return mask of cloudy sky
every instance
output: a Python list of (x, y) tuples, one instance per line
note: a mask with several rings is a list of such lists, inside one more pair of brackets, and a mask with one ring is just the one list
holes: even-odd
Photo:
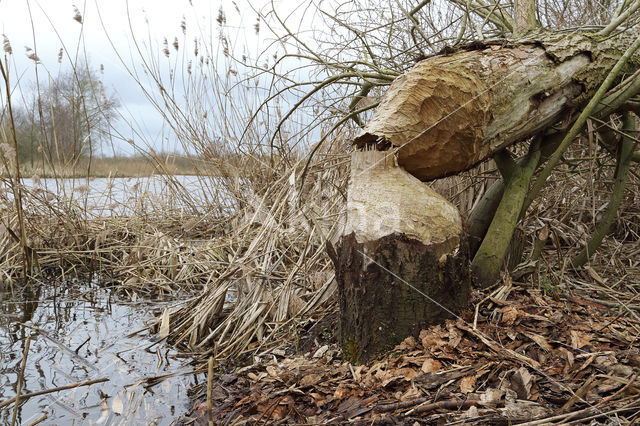
[[(19, 90), (28, 91), (35, 79), (35, 63), (27, 58), (30, 49), (34, 50), (40, 60), (38, 71), (41, 82), (48, 74), (53, 76), (70, 69), (69, 64), (86, 55), (95, 69), (104, 66), (102, 77), (105, 87), (119, 98), (124, 119), (120, 119), (117, 128), (123, 138), (142, 139), (157, 149), (174, 150), (174, 144), (160, 116), (150, 104), (130, 74), (131, 69), (141, 71), (142, 56), (136, 51), (139, 46), (144, 57), (156, 60), (160, 67), (169, 67), (169, 62), (162, 53), (164, 39), (168, 39), (170, 48), (175, 36), (182, 42), (192, 44), (194, 38), (205, 39), (216, 49), (218, 29), (216, 19), (222, 5), (227, 17), (227, 26), (234, 35), (234, 42), (255, 47), (261, 42), (253, 29), (258, 12), (245, 0), (231, 1), (225, 0), (0, 0), (0, 32), (9, 39), (14, 53), (9, 58), (13, 84)], [(124, 142), (116, 142), (113, 147), (117, 153), (131, 153), (132, 149)], [(73, 19), (77, 9), (82, 16), (83, 25)], [(58, 53), (63, 47), (64, 59), (59, 64)], [(187, 30), (184, 36), (181, 26), (184, 19)], [(104, 153), (109, 154), (113, 151), (110, 146)], [(145, 83), (144, 73), (138, 76)]]

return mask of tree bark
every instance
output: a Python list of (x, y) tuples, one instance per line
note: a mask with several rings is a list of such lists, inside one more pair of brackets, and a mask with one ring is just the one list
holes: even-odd
[(352, 154), (352, 167), (347, 206), (347, 225), (334, 250), (330, 246), (329, 253), (334, 263), (339, 292), (340, 318), (340, 333), (345, 358), (353, 362), (364, 362), (399, 343), (409, 335), (417, 335), (422, 328), (453, 316), (468, 304), (470, 292), (469, 256), (460, 216), (456, 208), (424, 184), (397, 166), (393, 154), (376, 151), (365, 151)]
[(536, 18), (536, 0), (515, 0), (514, 13), (514, 20), (515, 24), (514, 29), (514, 37), (520, 37), (528, 32), (535, 30), (538, 24)]
[[(353, 142), (359, 148), (374, 144), (385, 149), (390, 146), (398, 149), (398, 163), (419, 180), (430, 180), (463, 171), (515, 142), (526, 139), (564, 118), (569, 119), (573, 110), (585, 105), (621, 55), (638, 35), (638, 30), (630, 30), (605, 39), (600, 39), (594, 35), (580, 32), (540, 33), (529, 34), (529, 38), (511, 42), (502, 40), (479, 43), (464, 50), (432, 57), (419, 62), (414, 68), (393, 82), (370, 121)], [(633, 71), (639, 67), (640, 59), (637, 53), (627, 65), (627, 71)]]

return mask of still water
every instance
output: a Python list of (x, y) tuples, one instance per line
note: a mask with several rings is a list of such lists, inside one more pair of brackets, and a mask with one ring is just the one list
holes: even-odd
[[(224, 191), (225, 185), (220, 184), (221, 178), (207, 176), (155, 175), (150, 177), (124, 178), (81, 178), (73, 179), (27, 178), (22, 179), (23, 186), (31, 192), (27, 197), (36, 197), (54, 204), (63, 209), (71, 205), (84, 211), (91, 217), (110, 216), (127, 216), (155, 210), (171, 211), (186, 208), (229, 203), (232, 199)], [(0, 189), (9, 199), (13, 198), (7, 182), (0, 182)]]
[[(155, 339), (149, 332), (132, 333), (143, 328), (157, 317), (166, 305), (164, 301), (143, 300), (135, 293), (125, 294), (122, 289), (102, 287), (89, 280), (58, 283), (47, 282), (23, 288), (0, 287), (0, 403), (15, 396), (27, 335), (32, 335), (21, 395), (33, 392), (106, 377), (106, 382), (52, 393), (21, 400), (16, 423), (25, 425), (47, 416), (42, 424), (74, 425), (149, 424), (167, 425), (189, 410), (187, 389), (204, 378), (191, 373), (189, 358)], [(74, 204), (91, 217), (131, 215), (150, 210), (171, 210), (206, 205), (213, 198), (220, 199), (215, 178), (183, 176), (172, 177), (68, 179), (23, 179), (23, 185), (50, 203)], [(15, 404), (0, 408), (0, 424), (10, 424)], [(11, 192), (0, 181), (0, 190), (11, 199)]]
[[(174, 419), (188, 410), (187, 389), (198, 381), (187, 364), (188, 359), (162, 343), (156, 341), (147, 331), (131, 336), (133, 332), (142, 329), (162, 307), (162, 303), (131, 302), (131, 296), (93, 284), (73, 282), (59, 285), (34, 286), (27, 289), (0, 290), (0, 402), (15, 396), (27, 334), (32, 335), (21, 394), (107, 377), (107, 382), (34, 397), (21, 403), (16, 424), (27, 424), (47, 414), (46, 424), (170, 424)], [(0, 424), (10, 424), (14, 405), (0, 409)]]

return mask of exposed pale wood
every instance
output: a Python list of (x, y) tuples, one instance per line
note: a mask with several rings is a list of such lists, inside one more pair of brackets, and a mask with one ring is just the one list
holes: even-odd
[(459, 237), (462, 232), (462, 222), (458, 209), (440, 195), (397, 165), (393, 153), (377, 151), (357, 151), (352, 154), (351, 175), (347, 205), (347, 221), (344, 235), (354, 233), (358, 242), (374, 241), (391, 234), (398, 233), (417, 240), (426, 245), (442, 247), (437, 251), (441, 254), (448, 253), (459, 244)]
[[(451, 54), (436, 56), (422, 61), (392, 84), (364, 130), (353, 142), (359, 147), (372, 144), (386, 148), (390, 145), (398, 149), (398, 163), (419, 180), (428, 180), (456, 173), (469, 168), (512, 143), (525, 139), (570, 115), (574, 109), (586, 103), (625, 49), (638, 34), (630, 30), (604, 40), (587, 33), (551, 33), (529, 34), (530, 39), (524, 39), (517, 42), (493, 41)], [(629, 63), (628, 71), (638, 69), (639, 59), (636, 54)]]

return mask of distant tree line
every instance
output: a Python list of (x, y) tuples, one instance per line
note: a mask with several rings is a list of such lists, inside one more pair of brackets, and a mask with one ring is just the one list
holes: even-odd
[[(74, 69), (61, 73), (54, 77), (49, 75), (48, 79), (32, 84), (31, 90), (24, 91), (22, 101), (14, 98), (14, 118), (20, 163), (25, 164), (43, 161), (56, 164), (73, 162), (92, 153), (94, 148), (108, 138), (112, 122), (116, 119), (116, 114), (119, 103), (114, 96), (106, 91), (96, 72), (88, 65), (77, 65)], [(6, 126), (6, 119), (2, 124)]]

